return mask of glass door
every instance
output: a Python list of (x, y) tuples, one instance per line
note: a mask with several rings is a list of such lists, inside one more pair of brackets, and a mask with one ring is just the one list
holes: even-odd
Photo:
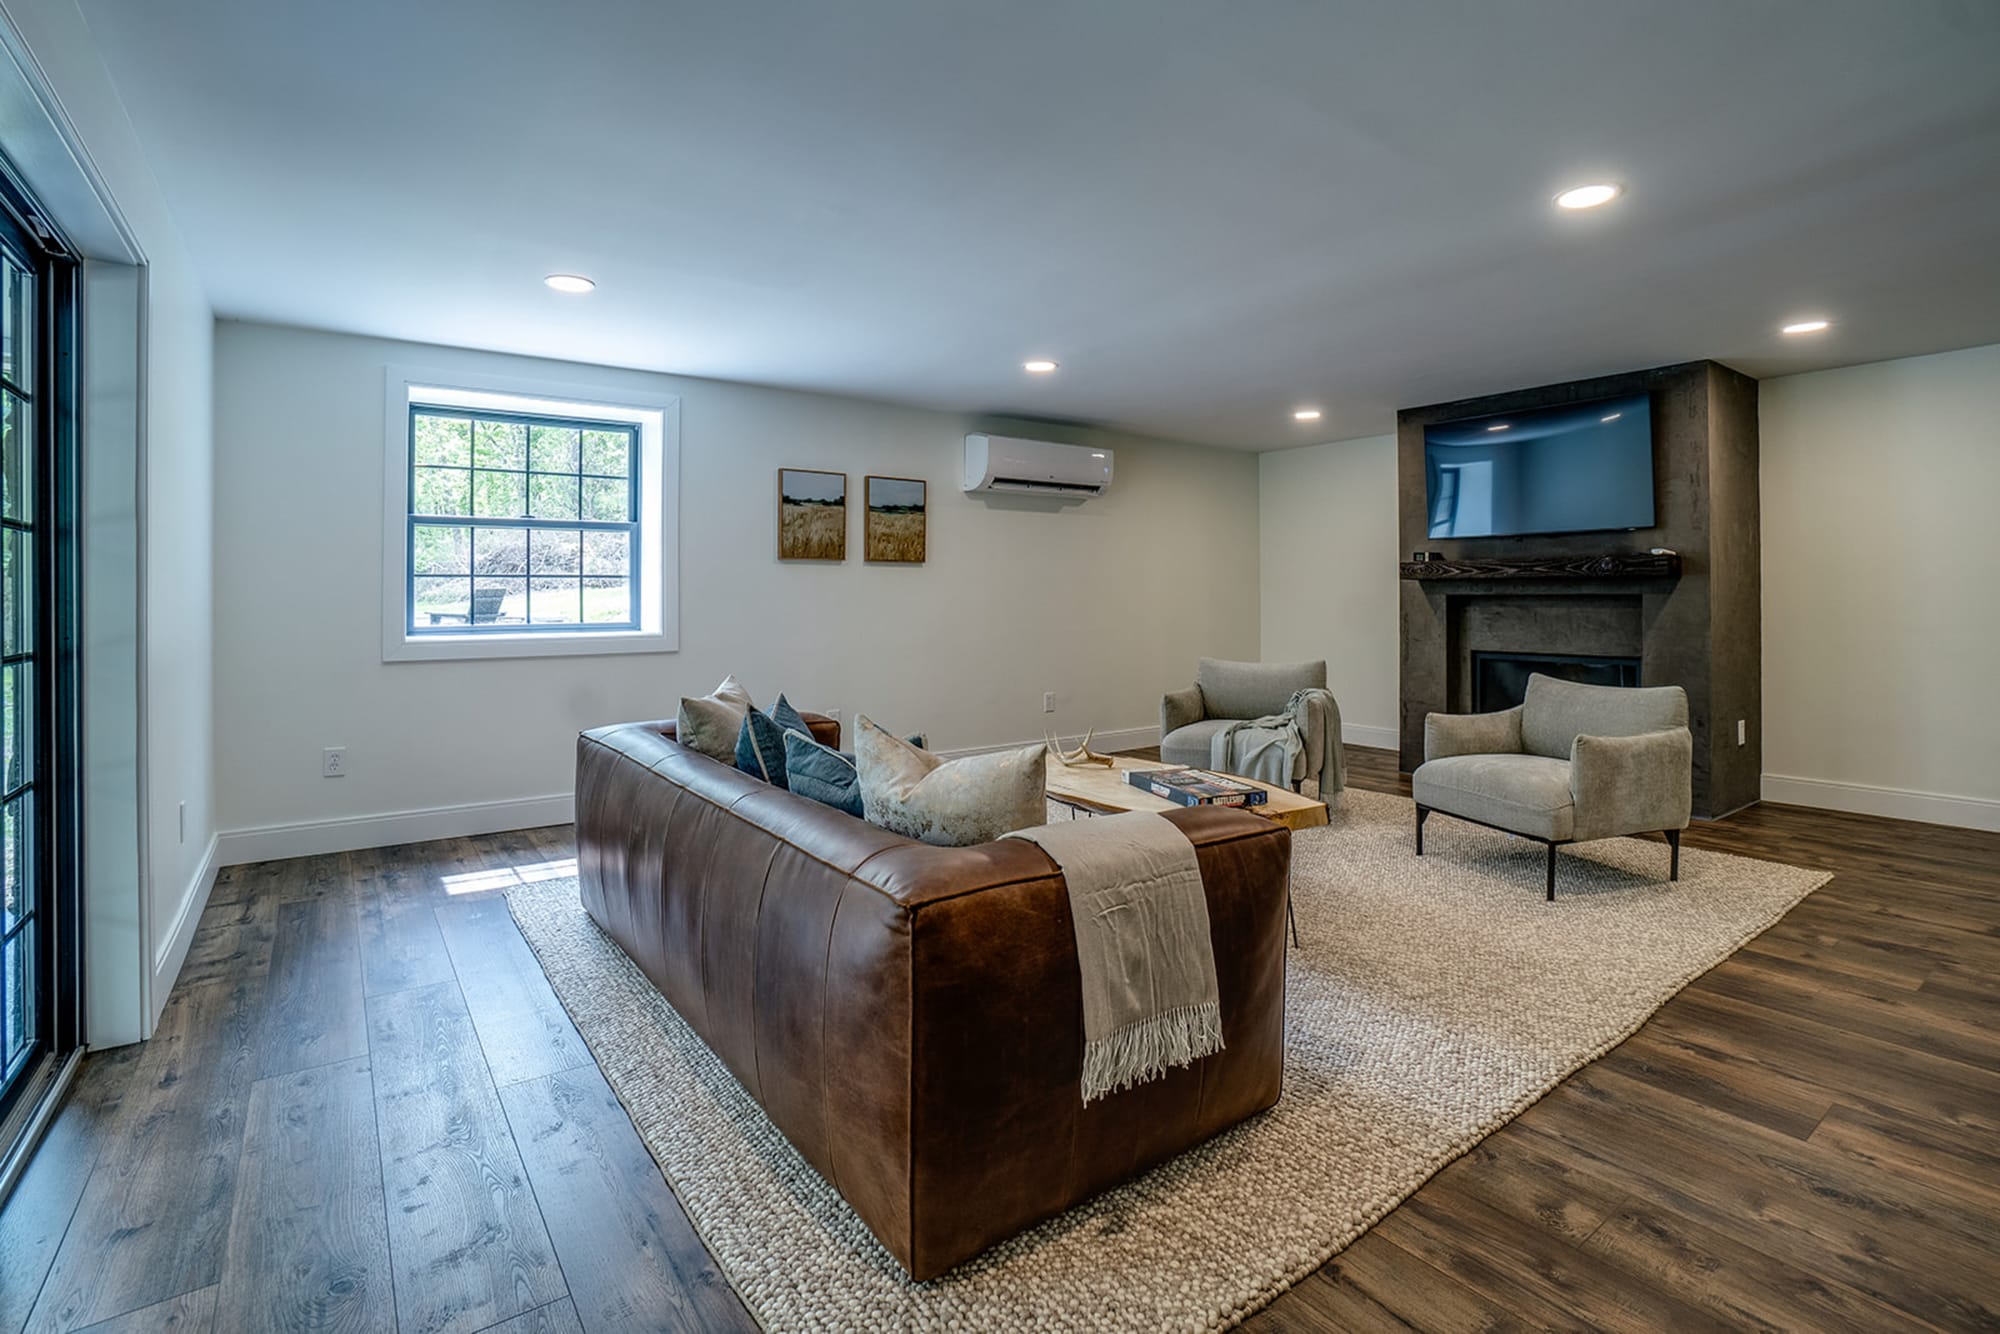
[(75, 267), (11, 181), (0, 180), (0, 1122), (28, 1089), (44, 1058), (75, 1046), (77, 981), (75, 944), (76, 824), (72, 794), (75, 771), (73, 448), (69, 447), (72, 362), (68, 342)]

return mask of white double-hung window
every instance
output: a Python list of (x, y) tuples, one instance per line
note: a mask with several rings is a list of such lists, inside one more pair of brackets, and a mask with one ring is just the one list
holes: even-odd
[(390, 368), (385, 423), (383, 626), (385, 660), (668, 651), (677, 648), (677, 401), (586, 389)]

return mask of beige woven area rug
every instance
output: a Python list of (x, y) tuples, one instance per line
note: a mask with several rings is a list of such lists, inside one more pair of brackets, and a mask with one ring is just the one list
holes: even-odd
[(1413, 857), (1409, 799), (1350, 791), (1336, 798), (1331, 826), (1295, 836), (1294, 886), (1301, 945), (1290, 954), (1284, 1096), (1274, 1109), (928, 1283), (913, 1285), (617, 947), (582, 913), (572, 879), (509, 891), (510, 907), (560, 997), (717, 1262), (750, 1310), (768, 1330), (1214, 1330), (1242, 1320), (1345, 1246), (1444, 1165), (1641, 1025), (1659, 1006), (1830, 878), (1828, 874), (1697, 850), (1684, 852), (1681, 882), (1665, 883), (1667, 850), (1659, 841), (1611, 840), (1562, 852), (1556, 903), (1544, 902), (1542, 847), (1438, 815), (1428, 823), (1426, 857)]

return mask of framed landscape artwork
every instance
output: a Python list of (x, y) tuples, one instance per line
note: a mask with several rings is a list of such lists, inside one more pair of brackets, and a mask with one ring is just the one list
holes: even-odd
[(927, 517), (926, 506), (926, 481), (869, 475), (865, 479), (864, 557), (867, 562), (897, 563), (923, 563), (926, 558)]
[(847, 478), (845, 473), (780, 468), (779, 473), (780, 514), (779, 533), (779, 559), (843, 561), (846, 555), (847, 512), (846, 501)]

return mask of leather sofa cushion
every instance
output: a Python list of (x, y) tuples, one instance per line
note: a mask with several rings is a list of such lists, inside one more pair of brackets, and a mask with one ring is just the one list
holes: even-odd
[(1575, 814), (1568, 762), (1537, 755), (1472, 754), (1429, 760), (1412, 774), (1412, 796), (1419, 805), (1546, 840), (1563, 841), (1574, 836)]

